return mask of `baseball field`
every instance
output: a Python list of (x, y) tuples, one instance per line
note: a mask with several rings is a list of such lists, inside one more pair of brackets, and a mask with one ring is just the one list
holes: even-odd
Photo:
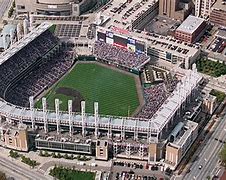
[[(80, 102), (85, 99), (86, 105), (86, 112), (93, 113), (93, 103), (98, 101), (99, 105), (99, 113), (105, 115), (127, 116), (132, 114), (136, 109), (139, 105), (139, 101), (137, 93), (136, 84), (134, 77), (114, 69), (110, 68), (94, 63), (78, 63), (64, 78), (55, 85), (43, 96), (47, 98), (47, 105), (48, 109), (54, 109), (54, 99), (58, 98), (60, 101), (60, 110), (67, 111), (67, 102), (70, 98), (73, 102), (72, 105), (73, 111), (80, 112)], [(36, 107), (42, 107), (40, 99), (36, 104)]]

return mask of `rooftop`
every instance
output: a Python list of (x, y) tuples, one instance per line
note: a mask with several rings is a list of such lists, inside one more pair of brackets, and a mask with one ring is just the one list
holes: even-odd
[(183, 146), (183, 145), (187, 140), (194, 130), (197, 128), (198, 124), (198, 123), (191, 121), (189, 121), (189, 120), (185, 122), (184, 127), (184, 133), (176, 139), (175, 140), (173, 143), (169, 143), (173, 146), (179, 147)]
[(110, 21), (106, 24), (107, 27), (112, 25), (121, 28), (126, 29), (131, 25), (132, 21), (136, 20), (137, 18), (152, 6), (155, 2), (155, 0), (134, 0), (130, 2), (127, 2), (127, 0), (114, 0), (106, 8), (102, 10), (102, 15), (112, 17)]
[(189, 15), (177, 29), (177, 31), (181, 31), (187, 33), (192, 34), (205, 20), (202, 18), (197, 17), (195, 16)]
[(218, 9), (216, 10), (226, 11), (226, 1), (224, 0), (217, 0), (213, 6), (212, 9)]
[(6, 24), (8, 25), (5, 25), (0, 35), (0, 48), (4, 48), (3, 38), (5, 35), (6, 39), (6, 47), (8, 47), (10, 42), (10, 32), (12, 29), (13, 33), (14, 33), (16, 29), (16, 25), (10, 24)]
[(26, 130), (27, 128), (28, 127), (24, 124), (21, 124), (17, 125), (6, 122), (5, 121), (2, 125), (1, 123), (1, 128), (4, 129), (6, 134), (11, 135), (18, 135), (20, 130)]

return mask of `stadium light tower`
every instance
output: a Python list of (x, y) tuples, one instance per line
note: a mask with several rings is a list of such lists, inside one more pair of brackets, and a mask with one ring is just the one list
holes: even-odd
[(55, 99), (55, 108), (56, 118), (57, 130), (57, 134), (60, 134), (60, 125), (59, 112), (59, 99)]
[(85, 134), (85, 101), (81, 101), (81, 109), (82, 123), (82, 135), (84, 138)]
[(33, 23), (34, 19), (33, 15), (30, 15), (30, 16), (29, 20), (31, 31), (33, 27)]
[(23, 25), (24, 35), (28, 34), (28, 20), (26, 19), (23, 20)]
[(72, 117), (72, 100), (68, 100), (68, 108), (69, 122), (69, 131), (71, 137), (73, 133)]
[(138, 122), (137, 121), (139, 120), (135, 120), (134, 129), (134, 140), (137, 140), (138, 139), (138, 135), (137, 128)]
[(7, 44), (6, 34), (4, 33), (2, 37), (3, 37), (3, 45), (5, 51), (8, 47)]
[(21, 24), (19, 22), (17, 25), (17, 30), (16, 28), (17, 34), (17, 40), (19, 41), (21, 37)]
[(111, 138), (112, 136), (112, 129), (111, 122), (111, 118), (108, 118), (108, 138)]
[(98, 138), (98, 131), (99, 121), (98, 108), (98, 102), (94, 102), (94, 109), (95, 123), (95, 137)]
[(122, 117), (121, 126), (121, 140), (124, 140), (125, 136), (125, 128), (124, 123), (125, 119), (123, 118)]
[(32, 127), (33, 131), (35, 129), (35, 125), (34, 114), (34, 100), (33, 96), (30, 96), (29, 99), (31, 113), (31, 117)]
[(10, 46), (14, 45), (13, 44), (14, 36), (14, 30), (12, 29), (10, 29)]
[(49, 132), (48, 131), (47, 123), (46, 110), (46, 99), (44, 96), (42, 99), (43, 115), (44, 129), (45, 133)]

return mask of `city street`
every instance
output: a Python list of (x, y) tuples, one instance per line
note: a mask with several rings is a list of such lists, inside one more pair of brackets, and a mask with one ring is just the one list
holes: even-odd
[(202, 151), (197, 159), (193, 164), (190, 169), (189, 173), (185, 175), (184, 179), (186, 180), (197, 179), (205, 179), (209, 176), (213, 177), (217, 173), (219, 169), (219, 165), (218, 161), (219, 161), (218, 155), (220, 151), (224, 144), (223, 142), (226, 140), (226, 123), (225, 118), (226, 120), (226, 115), (224, 115), (224, 117), (220, 119), (220, 121), (217, 127), (210, 138), (207, 142)]
[[(18, 162), (15, 161), (15, 162), (14, 162), (8, 159), (8, 158), (5, 158), (5, 157), (0, 157), (0, 166), (7, 169), (7, 172), (6, 173), (7, 173), (7, 175), (14, 175), (15, 172), (16, 176), (12, 176), (16, 178), (22, 177), (23, 179), (31, 179), (31, 180), (48, 180), (48, 179), (52, 179), (52, 178), (50, 178), (49, 176), (48, 177), (36, 171), (35, 169), (28, 169), (28, 168), (24, 167), (19, 164), (18, 164)], [(9, 173), (7, 173), (8, 171), (11, 171)]]

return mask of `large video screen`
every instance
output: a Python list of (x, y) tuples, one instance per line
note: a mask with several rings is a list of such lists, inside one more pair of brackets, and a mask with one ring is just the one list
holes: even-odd
[(99, 41), (106, 42), (106, 34), (101, 32), (97, 32), (97, 38)]
[(125, 47), (127, 47), (128, 40), (126, 39), (128, 38), (125, 38), (114, 35), (113, 40), (114, 38), (114, 44), (117, 45)]

